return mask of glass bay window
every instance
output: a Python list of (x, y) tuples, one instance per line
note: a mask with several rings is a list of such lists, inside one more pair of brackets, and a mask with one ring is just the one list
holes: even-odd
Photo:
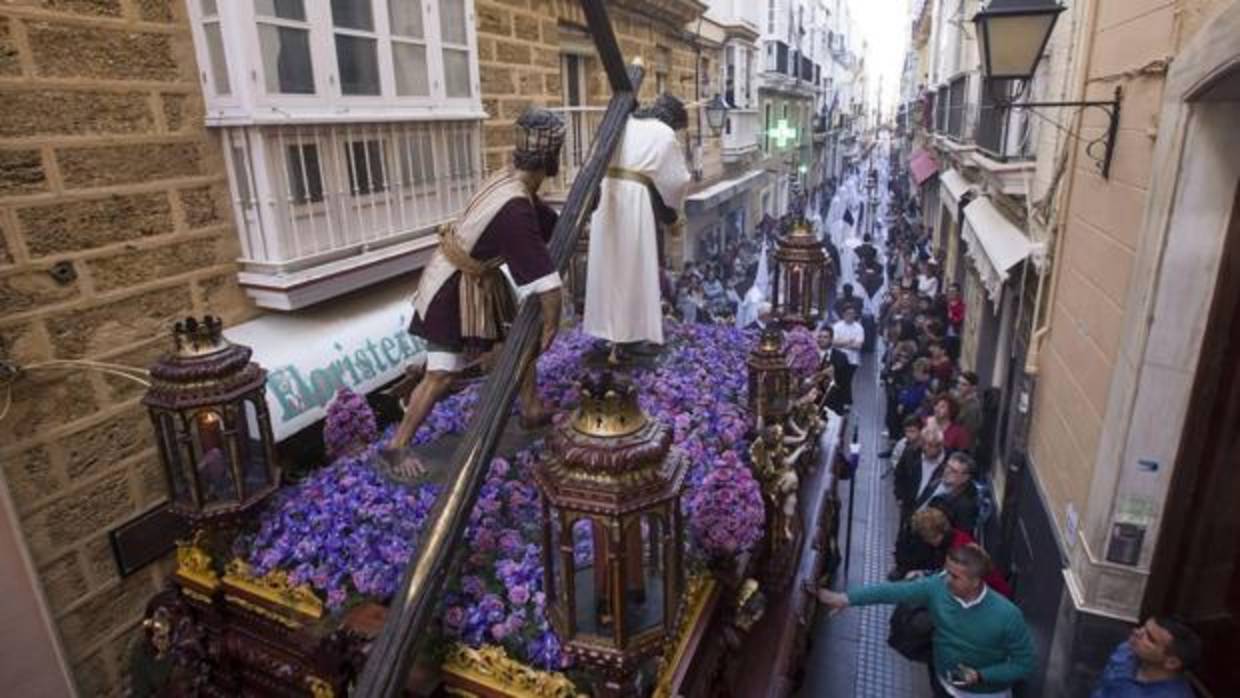
[(196, 0), (187, 0), (206, 103), (208, 126), (248, 123), (288, 123), (302, 118), (345, 121), (372, 118), (407, 118), (444, 113), (482, 117), (473, 0)]
[(291, 311), (421, 266), (435, 245), (435, 227), (456, 217), (482, 179), (482, 112), (474, 21), (474, 0), (187, 0), (206, 107), (205, 125), (220, 129), (242, 256), (239, 280), (259, 306)]

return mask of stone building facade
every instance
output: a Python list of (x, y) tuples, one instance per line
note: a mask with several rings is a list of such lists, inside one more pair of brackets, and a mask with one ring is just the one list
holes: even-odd
[[(1001, 218), (987, 217), (1024, 235), (1030, 260), (1013, 266), (1002, 288), (993, 334), (986, 331), (991, 308), (966, 328), (965, 365), (981, 371), (994, 399), (993, 478), (1003, 503), (998, 552), (1016, 573), (1016, 595), (1033, 627), (1045, 670), (1028, 687), (1033, 695), (1085, 696), (1108, 653), (1134, 623), (1149, 614), (1180, 613), (1206, 637), (1207, 657), (1199, 673), (1203, 695), (1229, 695), (1237, 690), (1234, 671), (1240, 555), (1219, 531), (1235, 532), (1234, 498), (1240, 490), (1227, 440), (1236, 427), (1220, 406), (1235, 402), (1234, 356), (1222, 358), (1239, 293), (1229, 278), (1237, 256), (1237, 141), (1228, 126), (1237, 116), (1233, 67), (1240, 58), (1235, 34), (1240, 12), (1235, 3), (1192, 0), (1145, 2), (1078, 0), (1066, 4), (1025, 101), (1109, 101), (1120, 88), (1122, 104), (1109, 177), (1098, 167), (1109, 119), (1101, 108), (1038, 109), (1040, 124), (1006, 125), (1017, 141), (985, 129), (995, 109), (977, 74), (977, 44), (943, 19), (958, 3), (927, 1), (932, 21), (929, 55), (918, 61), (929, 77), (929, 129), (918, 137), (935, 148), (939, 175), (920, 192), (949, 278), (964, 281), (968, 304), (988, 306), (986, 297), (968, 293), (977, 259), (970, 251), (969, 212), (989, 198)], [(959, 14), (970, 19), (983, 4), (969, 0)]]
[(0, 458), (7, 489), (1, 526), (17, 523), (47, 611), (81, 695), (115, 695), (124, 669), (123, 652), (147, 601), (162, 583), (167, 564), (154, 565), (122, 580), (114, 564), (106, 531), (160, 502), (165, 491), (139, 384), (75, 364), (50, 364), (55, 361), (96, 361), (145, 366), (167, 347), (170, 322), (186, 314), (216, 313), (232, 324), (256, 315), (236, 281), (237, 238), (227, 203), (226, 178), (219, 149), (202, 126), (203, 108), (182, 3), (138, 0), (97, 0), (65, 3), (5, 3), (0, 16), (0, 357), (32, 368), (12, 384), (11, 406), (0, 425)]

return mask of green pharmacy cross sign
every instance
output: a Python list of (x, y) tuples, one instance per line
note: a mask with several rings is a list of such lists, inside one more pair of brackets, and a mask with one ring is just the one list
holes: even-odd
[(785, 119), (780, 119), (775, 128), (769, 129), (768, 133), (769, 137), (774, 139), (778, 148), (786, 148), (789, 142), (797, 138), (797, 129), (790, 127)]

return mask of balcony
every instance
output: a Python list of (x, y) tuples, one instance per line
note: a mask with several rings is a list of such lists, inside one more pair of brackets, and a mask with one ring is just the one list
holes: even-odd
[(723, 162), (729, 164), (742, 161), (749, 155), (758, 151), (760, 140), (760, 118), (757, 110), (732, 109), (728, 112), (722, 137), (722, 146), (721, 155)]
[(547, 199), (560, 200), (564, 198), (576, 176), (587, 160), (606, 107), (574, 106), (551, 108), (566, 122), (566, 133), (565, 140), (561, 153), (561, 164), (559, 174), (544, 185)]
[(1001, 107), (1000, 103), (1011, 98), (1011, 86), (1005, 81), (994, 81), (982, 90), (981, 101), (977, 114), (975, 137), (977, 150), (972, 156), (973, 161), (1004, 194), (1025, 196), (1025, 173), (1035, 167), (1033, 121), (1026, 111)]
[(436, 243), (436, 227), (455, 218), (477, 188), (482, 178), (480, 123), (476, 121), (410, 122), (227, 127), (220, 130), (242, 251), (238, 281), (259, 306), (279, 310), (295, 310), (408, 271), (425, 263)]

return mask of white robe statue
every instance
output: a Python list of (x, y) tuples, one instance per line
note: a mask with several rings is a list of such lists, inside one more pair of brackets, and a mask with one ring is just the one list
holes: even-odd
[(614, 343), (647, 342), (663, 344), (663, 336), (655, 213), (649, 186), (656, 190), (667, 208), (677, 211), (682, 209), (691, 179), (685, 161), (681, 144), (671, 127), (654, 118), (641, 119), (630, 117), (601, 188), (599, 204), (591, 219), (583, 332)]

